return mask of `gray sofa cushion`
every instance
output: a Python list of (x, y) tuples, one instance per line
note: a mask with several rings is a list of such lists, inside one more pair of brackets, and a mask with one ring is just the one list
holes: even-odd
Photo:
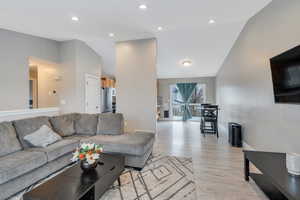
[(73, 136), (64, 137), (64, 139), (74, 139), (79, 141), (80, 143), (81, 141), (82, 140), (86, 139), (92, 136), (86, 135), (71, 135)]
[(51, 125), (48, 117), (38, 117), (34, 118), (30, 118), (21, 120), (14, 121), (13, 123), (16, 129), (17, 135), (21, 143), (24, 148), (28, 148), (31, 146), (22, 138), (25, 137), (27, 135), (32, 133), (40, 128), (41, 126), (46, 125), (50, 127), (51, 129)]
[[(52, 161), (66, 154), (68, 154), (72, 152), (77, 148), (79, 144), (79, 140), (71, 139), (64, 139), (60, 141), (59, 141), (44, 148), (31, 148), (26, 150), (31, 151), (37, 151), (46, 153), (48, 162)], [(70, 158), (71, 160), (71, 156), (70, 154)]]
[(104, 152), (109, 153), (119, 153), (131, 155), (136, 155), (140, 156), (145, 154), (150, 148), (152, 148), (154, 141), (154, 134), (152, 133), (137, 132), (137, 133), (118, 135), (111, 136), (109, 135), (97, 135), (86, 139), (82, 139), (82, 142), (90, 142), (98, 144), (103, 145), (103, 148)]
[(50, 128), (46, 125), (43, 125), (43, 126), (34, 132), (25, 136), (23, 139), (29, 143), (32, 147), (44, 147), (44, 148), (51, 144), (52, 144), (62, 139), (61, 136), (56, 133)]
[(4, 183), (15, 178), (20, 176), (41, 166), (45, 164), (46, 164), (47, 160), (46, 154), (42, 152), (26, 151), (19, 151), (14, 153), (0, 158), (0, 184)]
[(70, 157), (71, 156), (68, 155), (61, 157), (58, 159), (44, 165), (17, 178), (0, 185), (0, 199), (2, 200), (12, 196), (13, 195), (20, 192), (35, 183), (43, 179), (61, 169), (65, 167), (69, 164), (71, 163)]
[(96, 114), (79, 114), (76, 116), (75, 123), (75, 128), (76, 134), (83, 135), (95, 135), (97, 130), (98, 119), (98, 115)]
[(143, 168), (145, 165), (151, 154), (153, 149), (152, 148), (150, 149), (144, 154), (142, 156), (128, 155), (125, 156), (125, 166), (133, 167), (138, 168)]
[(13, 153), (22, 149), (21, 145), (18, 140), (16, 134), (15, 129), (12, 124), (11, 122), (3, 122), (1, 123), (0, 124), (0, 157)]
[(105, 114), (99, 114), (98, 119), (97, 134), (115, 135), (119, 135), (124, 133), (124, 119), (122, 114), (103, 113)]
[(75, 133), (74, 121), (77, 115), (78, 114), (68, 114), (59, 116), (52, 117), (51, 116), (50, 121), (55, 132), (56, 132), (62, 136), (62, 137), (74, 135)]

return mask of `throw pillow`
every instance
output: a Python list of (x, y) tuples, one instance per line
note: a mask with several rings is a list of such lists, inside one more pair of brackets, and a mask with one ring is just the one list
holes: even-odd
[(31, 146), (36, 147), (47, 147), (47, 146), (56, 142), (62, 139), (61, 137), (50, 128), (46, 125), (44, 125), (41, 127), (36, 131), (30, 134), (26, 135), (23, 139), (31, 145)]
[(51, 127), (51, 125), (49, 121), (49, 117), (43, 116), (39, 117), (38, 117), (23, 119), (14, 121), (13, 124), (16, 130), (16, 132), (21, 144), (25, 149), (30, 147), (30, 146), (23, 138), (27, 135), (32, 133), (41, 128), (41, 126), (46, 125), (49, 127)]

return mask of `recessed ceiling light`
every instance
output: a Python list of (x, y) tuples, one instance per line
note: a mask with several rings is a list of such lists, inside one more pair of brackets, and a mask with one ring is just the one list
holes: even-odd
[(109, 37), (114, 37), (114, 33), (109, 33)]
[(160, 25), (157, 29), (158, 31), (162, 31), (163, 29)]
[(139, 7), (140, 10), (146, 10), (147, 8), (148, 7), (144, 4), (141, 4)]
[(71, 19), (74, 21), (79, 21), (79, 18), (75, 16), (74, 15)]
[(182, 63), (183, 66), (188, 67), (192, 65), (192, 61), (188, 60), (184, 60)]
[(214, 24), (215, 22), (215, 20), (214, 19), (210, 19), (209, 22), (209, 24)]

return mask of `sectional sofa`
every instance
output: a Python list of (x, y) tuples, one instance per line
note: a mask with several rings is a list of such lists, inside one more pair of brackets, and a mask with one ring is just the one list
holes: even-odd
[[(122, 114), (81, 114), (76, 113), (51, 117), (40, 117), (25, 119), (9, 122), (4, 122), (0, 123), (0, 199), (6, 199), (23, 190), (59, 170), (71, 164), (71, 154), (78, 145), (82, 142), (91, 142), (103, 145), (104, 153), (115, 153), (125, 155), (125, 164), (130, 167), (141, 169), (145, 164), (152, 151), (155, 135), (154, 133), (137, 132), (135, 133), (124, 133), (124, 120)], [(42, 125), (47, 125), (60, 135), (63, 139), (44, 148), (34, 148), (24, 140), (25, 136), (39, 129)]]

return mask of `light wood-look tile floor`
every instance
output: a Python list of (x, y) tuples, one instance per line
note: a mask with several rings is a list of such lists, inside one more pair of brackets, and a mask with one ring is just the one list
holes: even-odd
[(216, 136), (208, 135), (204, 138), (200, 133), (200, 126), (199, 122), (162, 121), (158, 123), (156, 144), (155, 142), (154, 151), (169, 155), (185, 157), (192, 157), (193, 161), (197, 194), (197, 200), (268, 200), (261, 191), (260, 191), (253, 181), (247, 182), (244, 181), (243, 170), (243, 156), (242, 149), (238, 148), (234, 148), (229, 145), (227, 141), (227, 136), (221, 133), (218, 140)]

